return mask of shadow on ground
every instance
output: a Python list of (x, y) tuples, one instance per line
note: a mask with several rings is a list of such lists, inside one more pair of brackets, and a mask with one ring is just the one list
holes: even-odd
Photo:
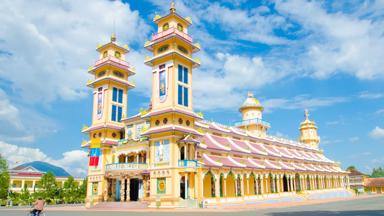
[(268, 213), (265, 215), (272, 216), (336, 216), (334, 215), (341, 216), (371, 216), (371, 215), (375, 216), (377, 215), (384, 216), (384, 210), (357, 210), (353, 211), (308, 211), (292, 212), (288, 212)]

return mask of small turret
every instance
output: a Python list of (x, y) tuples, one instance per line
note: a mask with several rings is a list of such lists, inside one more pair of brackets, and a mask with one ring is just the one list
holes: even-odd
[(239, 109), (239, 110), (242, 114), (242, 121), (235, 124), (238, 127), (256, 135), (262, 136), (266, 134), (267, 129), (271, 126), (266, 122), (262, 120), (262, 113), (264, 109), (263, 107), (258, 100), (254, 97), (253, 93), (249, 92), (247, 98)]
[(303, 143), (307, 144), (313, 147), (318, 148), (318, 146), (320, 142), (320, 138), (318, 135), (317, 131), (317, 127), (314, 121), (309, 120), (309, 111), (306, 109), (304, 113), (305, 120), (302, 122), (301, 122), (299, 130), (300, 130), (300, 136), (299, 141)]

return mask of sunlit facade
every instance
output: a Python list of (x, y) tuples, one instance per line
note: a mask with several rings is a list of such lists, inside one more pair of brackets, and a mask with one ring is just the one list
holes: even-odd
[(145, 62), (152, 70), (147, 71), (148, 81), (152, 79), (152, 97), (148, 108), (131, 117), (126, 117), (128, 92), (135, 85), (127, 79), (136, 72), (124, 59), (129, 48), (118, 45), (114, 36), (109, 43), (99, 47), (100, 58), (89, 71), (96, 78), (87, 84), (93, 89), (93, 103), (92, 126), (82, 128), (83, 132), (89, 134), (89, 140), (83, 142), (82, 146), (90, 149), (90, 157), (88, 175), (87, 207), (102, 202), (148, 201), (150, 207), (178, 207), (197, 206), (201, 203), (208, 205), (220, 205), (224, 203), (244, 203), (248, 201), (281, 194), (293, 194), (299, 191), (329, 190), (347, 188), (348, 176), (337, 163), (325, 157), (319, 146), (320, 140), (315, 122), (309, 119), (308, 111), (305, 112), (305, 117), (299, 128), (299, 142), (275, 137), (268, 134), (270, 124), (263, 120), (263, 106), (250, 92), (239, 109), (243, 118), (236, 124), (229, 126), (205, 120), (202, 114), (193, 112), (193, 87), (192, 83), (193, 69), (200, 66), (200, 60), (193, 58), (193, 53), (200, 51), (200, 45), (195, 43), (187, 30), (192, 23), (191, 19), (180, 16), (172, 3), (169, 14), (162, 16), (156, 15), (154, 21), (158, 27), (151, 39), (143, 46), (154, 55), (145, 58)]

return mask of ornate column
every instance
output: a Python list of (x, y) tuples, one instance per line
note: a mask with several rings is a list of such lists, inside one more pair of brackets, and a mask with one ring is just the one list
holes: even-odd
[(227, 176), (225, 175), (223, 179), (224, 180), (223, 187), (224, 185), (223, 190), (223, 197), (227, 197), (227, 192), (226, 188), (227, 182)]
[(249, 179), (250, 179), (248, 175), (247, 174), (246, 181), (247, 187), (247, 191), (245, 195), (244, 193), (244, 196), (247, 195), (249, 196), (250, 195), (250, 191), (249, 188), (250, 190), (249, 185)]
[(120, 179), (120, 185), (121, 183), (120, 188), (120, 202), (124, 202), (125, 200), (124, 201), (125, 189), (125, 181), (124, 177), (121, 176)]
[(290, 184), (291, 192), (294, 191), (295, 191), (294, 188), (294, 184), (293, 180), (294, 182), (294, 178), (292, 175), (290, 178)]
[(276, 191), (278, 193), (280, 193), (280, 186), (281, 188), (280, 179), (281, 179), (279, 174), (278, 176), (277, 174), (276, 179), (276, 184), (277, 182), (276, 186), (277, 184)]
[(214, 175), (215, 179), (215, 197), (219, 198), (220, 196), (220, 174), (216, 175)]

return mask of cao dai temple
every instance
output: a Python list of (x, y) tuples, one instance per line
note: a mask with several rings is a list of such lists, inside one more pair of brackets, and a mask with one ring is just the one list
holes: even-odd
[(310, 120), (306, 111), (304, 120), (299, 127), (300, 137), (298, 142), (268, 135), (269, 123), (263, 121), (263, 106), (250, 92), (243, 103), (238, 105), (243, 118), (235, 125), (227, 126), (204, 120), (203, 115), (193, 111), (193, 87), (192, 82), (193, 70), (200, 66), (200, 61), (191, 57), (201, 49), (188, 33), (188, 27), (192, 24), (191, 19), (180, 16), (172, 3), (169, 14), (162, 16), (156, 15), (154, 21), (158, 27), (151, 39), (143, 46), (154, 55), (146, 58), (145, 62), (152, 70), (148, 70), (148, 80), (152, 80), (152, 95), (149, 108), (132, 117), (126, 117), (128, 105), (128, 91), (136, 86), (128, 78), (136, 73), (134, 68), (124, 60), (129, 51), (127, 46), (120, 46), (113, 35), (109, 43), (97, 47), (100, 57), (88, 71), (95, 78), (86, 84), (93, 89), (93, 101), (92, 126), (82, 128), (89, 136), (89, 140), (82, 143), (82, 147), (89, 148), (89, 161), (87, 199), (87, 207), (103, 202), (115, 202), (144, 201), (151, 207), (182, 207), (191, 204), (221, 205), (225, 203), (247, 203), (253, 200), (285, 194), (295, 194), (299, 192), (341, 189), (348, 187), (348, 173), (342, 171), (338, 164), (324, 156), (323, 151), (318, 148), (320, 140), (315, 122)]

